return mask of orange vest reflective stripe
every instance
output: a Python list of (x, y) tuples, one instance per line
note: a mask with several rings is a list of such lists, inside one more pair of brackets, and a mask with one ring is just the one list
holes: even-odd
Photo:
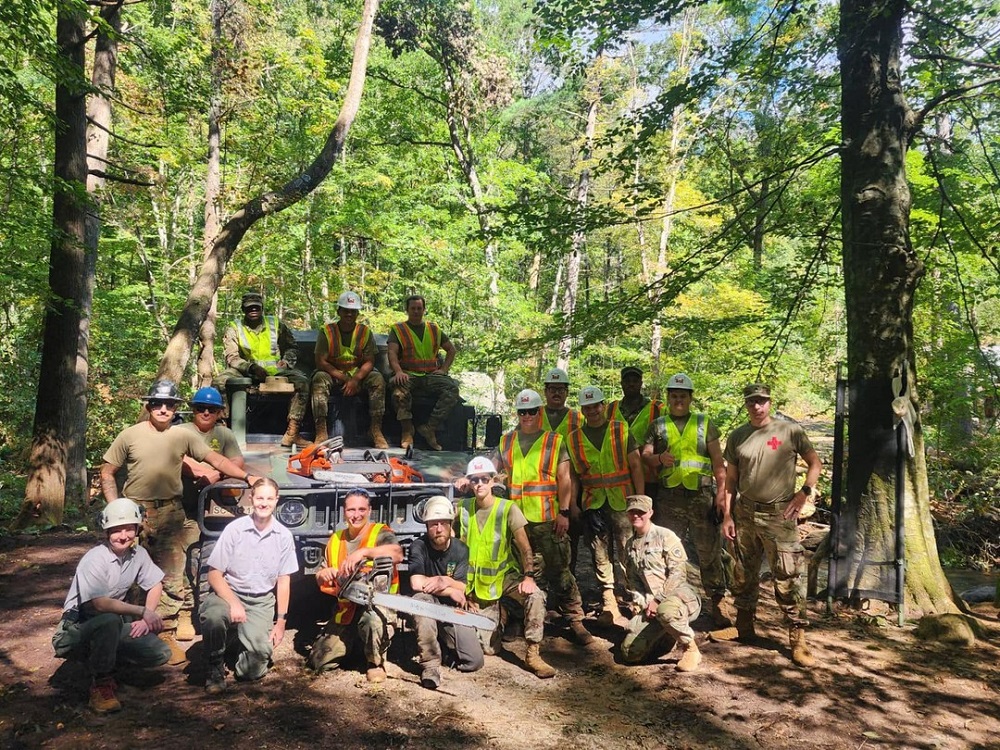
[[(650, 400), (638, 413), (629, 424), (630, 432), (637, 446), (642, 447), (645, 443), (646, 435), (651, 424), (661, 416), (665, 405), (657, 400)], [(628, 422), (621, 414), (620, 401), (616, 400), (610, 404), (608, 411), (608, 421), (618, 420)], [(657, 470), (643, 463), (645, 479), (647, 483), (655, 483), (657, 479)], [(637, 492), (643, 488), (636, 488)]]
[(566, 439), (571, 431), (580, 427), (583, 422), (582, 416), (579, 411), (572, 409), (568, 411), (558, 426), (553, 427), (549, 421), (548, 414), (543, 406), (541, 410), (542, 424), (542, 429), (556, 433)]
[[(347, 527), (333, 534), (328, 543), (326, 550), (326, 567), (340, 569), (347, 555)], [(337, 608), (333, 620), (338, 624), (350, 624), (353, 620), (356, 608), (356, 604), (344, 598), (338, 597)], [(370, 548), (375, 547), (379, 534), (385, 529), (391, 531), (390, 527), (380, 523), (370, 523), (366, 529), (362, 529), (358, 536), (363, 536), (364, 540), (359, 548)], [(399, 585), (398, 572), (394, 566), (389, 592), (397, 593)], [(336, 595), (332, 587), (320, 585), (320, 590), (327, 594)]]
[(619, 420), (608, 423), (602, 446), (595, 447), (580, 428), (569, 434), (569, 451), (576, 470), (581, 479), (584, 509), (601, 508), (607, 501), (614, 511), (625, 510), (625, 498), (633, 487), (627, 453), (629, 435), (627, 425)]
[(371, 337), (370, 329), (362, 323), (357, 323), (352, 331), (349, 345), (345, 347), (342, 342), (342, 335), (336, 323), (324, 326), (328, 345), (328, 351), (326, 359), (337, 369), (351, 375), (360, 367), (364, 360), (363, 353), (369, 342)]
[(441, 347), (441, 333), (438, 324), (426, 322), (423, 335), (420, 339), (405, 321), (392, 325), (401, 348), (399, 359), (400, 367), (409, 374), (424, 375), (438, 369), (437, 353)]
[(510, 499), (517, 504), (529, 522), (535, 523), (554, 520), (558, 513), (558, 495), (557, 474), (558, 460), (562, 445), (562, 437), (553, 432), (545, 431), (536, 440), (526, 456), (522, 452), (517, 430), (501, 436), (500, 451), (508, 471), (507, 485)]

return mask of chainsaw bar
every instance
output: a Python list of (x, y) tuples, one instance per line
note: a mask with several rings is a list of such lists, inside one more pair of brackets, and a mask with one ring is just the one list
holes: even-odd
[(493, 631), (496, 627), (496, 623), (484, 615), (459, 608), (445, 605), (417, 600), (404, 595), (376, 592), (372, 598), (373, 603), (399, 612), (426, 617), (442, 622), (472, 627), (486, 631)]

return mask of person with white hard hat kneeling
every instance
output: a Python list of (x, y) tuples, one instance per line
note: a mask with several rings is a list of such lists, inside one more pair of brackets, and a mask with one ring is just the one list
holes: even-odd
[(328, 423), (332, 423), (334, 436), (343, 436), (344, 426), (341, 416), (348, 400), (366, 390), (369, 398), (370, 436), (374, 447), (378, 449), (389, 448), (382, 431), (382, 425), (386, 400), (386, 385), (382, 374), (375, 368), (376, 348), (374, 335), (368, 326), (357, 321), (362, 305), (360, 296), (354, 291), (344, 291), (338, 299), (338, 320), (325, 325), (318, 336), (315, 349), (315, 370), (311, 382), (312, 409), (315, 426), (315, 443), (328, 439)]
[(466, 477), (475, 495), (459, 504), (457, 523), (460, 539), (468, 545), (470, 569), (466, 592), (470, 609), (481, 612), (500, 624), (484, 648), (485, 653), (494, 654), (498, 646), (504, 615), (501, 609), (501, 597), (512, 600), (523, 608), (524, 637), (527, 643), (525, 666), (539, 678), (551, 678), (557, 673), (540, 655), (546, 609), (545, 596), (535, 583), (534, 557), (525, 529), (527, 521), (521, 511), (513, 501), (495, 497), (492, 492), (497, 471), (492, 461), (484, 457), (476, 457), (468, 464)]
[[(163, 571), (154, 564), (146, 550), (137, 544), (137, 536), (142, 520), (142, 510), (134, 501), (123, 497), (108, 503), (100, 515), (100, 522), (106, 541), (88, 551), (79, 562), (64, 603), (62, 618), (52, 638), (55, 655), (59, 658), (85, 661), (92, 678), (89, 700), (90, 709), (98, 713), (121, 711), (113, 675), (121, 660), (141, 669), (166, 664), (171, 655), (171, 648), (156, 636), (163, 628), (163, 621), (156, 611), (163, 589)], [(126, 603), (123, 599), (134, 584), (146, 592), (143, 605)]]
[[(426, 525), (426, 533), (412, 543), (409, 553), (409, 570), (414, 599), (463, 608), (467, 607), (466, 586), (469, 570), (469, 548), (463, 541), (453, 538), (454, 505), (449, 498), (439, 495), (427, 499), (419, 516)], [(473, 672), (482, 668), (484, 661), (482, 648), (475, 629), (468, 626), (439, 622), (430, 617), (414, 616), (416, 629), (419, 661), (422, 667), (421, 685), (431, 690), (440, 686), (443, 642), (449, 658), (459, 672)]]

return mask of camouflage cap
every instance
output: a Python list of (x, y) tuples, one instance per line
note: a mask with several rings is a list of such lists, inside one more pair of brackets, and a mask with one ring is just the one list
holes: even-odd
[(635, 510), (644, 513), (650, 512), (652, 509), (652, 498), (646, 495), (633, 495), (626, 498), (626, 511), (631, 511)]
[(744, 400), (757, 397), (764, 398), (770, 400), (771, 396), (771, 390), (768, 385), (761, 383), (753, 383), (743, 388), (743, 396)]
[(241, 308), (244, 310), (252, 306), (258, 306), (263, 307), (263, 302), (262, 295), (257, 292), (248, 292), (242, 295)]

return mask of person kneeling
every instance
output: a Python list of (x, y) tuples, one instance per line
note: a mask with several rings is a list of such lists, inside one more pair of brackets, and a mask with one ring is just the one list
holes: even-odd
[(235, 628), (241, 650), (235, 664), (236, 679), (251, 681), (262, 678), (269, 668), (273, 651), (284, 639), (290, 592), (290, 576), (299, 570), (291, 531), (272, 517), (279, 497), (277, 484), (269, 478), (261, 478), (253, 486), (251, 492), (252, 514), (237, 519), (226, 526), (208, 558), (208, 581), (212, 590), (201, 604), (199, 613), (209, 668), (205, 689), (209, 694), (225, 691), (225, 653), (229, 631)]
[[(465, 543), (453, 537), (452, 528), (455, 512), (452, 502), (446, 496), (434, 496), (426, 502), (422, 515), (427, 533), (414, 541), (410, 548), (409, 567), (414, 599), (463, 608), (467, 606), (465, 591), (469, 568), (469, 550)], [(472, 627), (439, 622), (430, 617), (414, 616), (420, 662), (422, 666), (421, 686), (435, 690), (440, 684), (442, 655), (441, 640), (453, 656), (456, 670), (464, 672), (478, 671), (484, 665), (484, 655), (476, 630)]]
[(701, 605), (698, 595), (686, 581), (687, 557), (680, 540), (674, 532), (652, 523), (652, 499), (644, 494), (626, 498), (626, 512), (633, 528), (633, 534), (627, 545), (627, 586), (634, 614), (628, 625), (628, 632), (621, 645), (622, 661), (633, 664), (670, 649), (674, 640), (682, 651), (676, 670), (683, 672), (695, 671), (702, 660), (690, 623), (699, 616)]
[[(89, 550), (79, 562), (64, 604), (63, 616), (51, 640), (58, 658), (86, 661), (92, 678), (89, 700), (89, 707), (99, 714), (119, 711), (122, 707), (115, 693), (116, 685), (113, 674), (120, 659), (141, 668), (158, 666), (167, 662), (171, 654), (169, 646), (156, 636), (163, 628), (163, 621), (156, 612), (162, 591), (163, 571), (153, 563), (147, 551), (135, 543), (142, 520), (142, 509), (129, 498), (119, 498), (106, 505), (101, 515), (101, 525), (105, 533), (105, 542)], [(124, 598), (134, 583), (146, 592), (144, 606), (125, 603)]]

